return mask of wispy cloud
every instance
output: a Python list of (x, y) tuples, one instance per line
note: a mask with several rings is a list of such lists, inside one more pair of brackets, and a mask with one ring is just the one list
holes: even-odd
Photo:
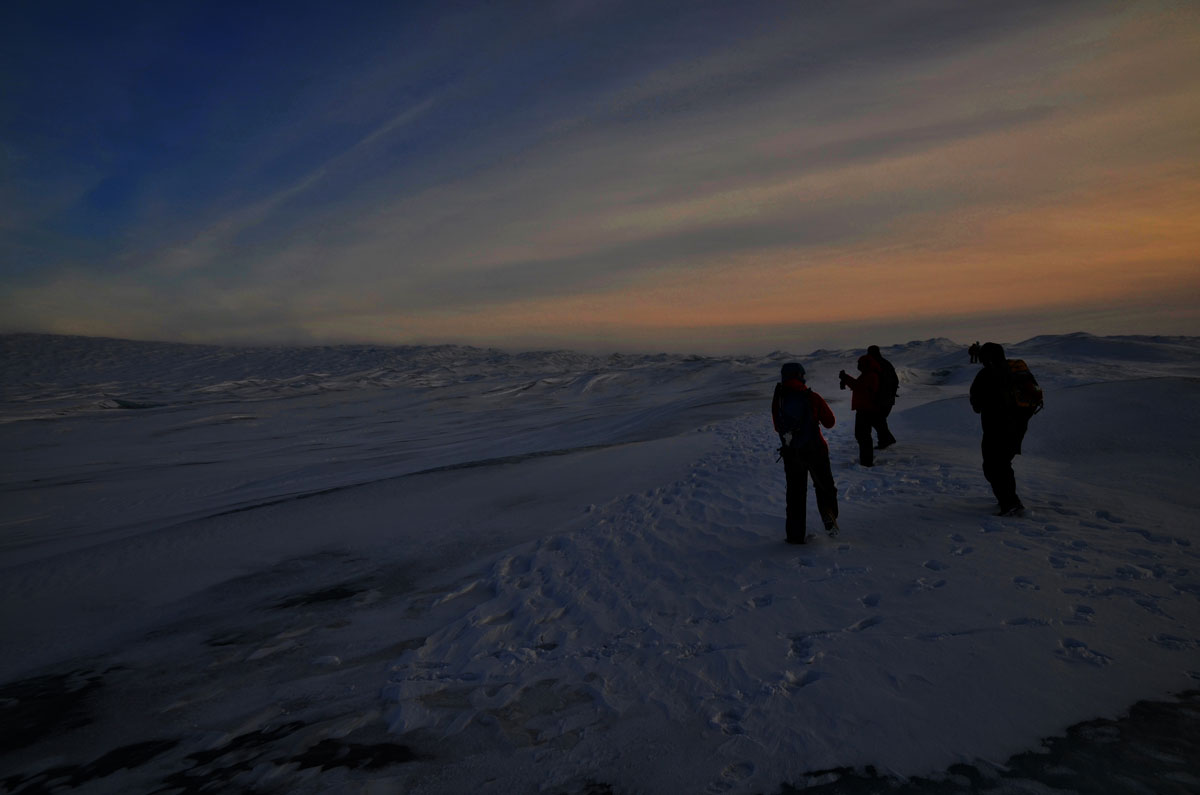
[[(389, 113), (369, 113), (358, 99), (352, 116), (369, 120), (246, 199), (204, 209), (204, 224), (185, 235), (126, 251), (108, 265), (67, 257), (40, 278), (13, 281), (0, 295), (11, 326), (187, 338), (464, 339), (553, 343), (590, 332), (628, 347), (661, 338), (661, 329), (689, 329), (693, 346), (712, 346), (730, 328), (792, 329), (800, 302), (808, 322), (924, 322), (1018, 303), (1050, 313), (1117, 302), (1124, 296), (1199, 296), (1195, 137), (1200, 120), (1200, 13), (1175, 5), (988, 6), (980, 23), (952, 4), (918, 10), (867, 3), (849, 11), (794, 12), (776, 23), (739, 21), (733, 36), (704, 30), (700, 43), (663, 40), (661, 55), (631, 45), (608, 60), (561, 63), (575, 75), (540, 93), (518, 82), (562, 58), (554, 26), (573, 37), (614, 20), (596, 8), (499, 37), (536, 54), (515, 65), (504, 56), (491, 72), (461, 71), (417, 97), (393, 69), (377, 64), (361, 84), (370, 96), (388, 98)], [(645, 22), (654, 31), (670, 31), (669, 16)]]

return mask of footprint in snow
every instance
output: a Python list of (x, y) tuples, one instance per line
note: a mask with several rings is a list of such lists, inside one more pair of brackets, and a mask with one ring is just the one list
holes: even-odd
[(1072, 638), (1065, 638), (1060, 641), (1060, 648), (1056, 653), (1060, 658), (1067, 662), (1088, 664), (1099, 667), (1107, 666), (1113, 659), (1107, 655), (1089, 648), (1085, 642)]
[[(1140, 536), (1147, 542), (1158, 544), (1169, 544), (1173, 542), (1179, 543), (1179, 539), (1174, 539), (1170, 536), (1164, 535), (1158, 535), (1144, 529), (1135, 527), (1126, 527), (1126, 531)], [(1181, 544), (1186, 546), (1186, 543)]]
[(802, 633), (788, 637), (790, 644), (788, 657), (799, 659), (806, 664), (812, 665), (819, 655), (815, 648), (816, 642), (828, 634), (823, 632), (814, 634), (806, 634)]
[(932, 571), (942, 571), (949, 568), (949, 565), (935, 559), (931, 559), (924, 562), (922, 566)]
[(1195, 641), (1163, 633), (1153, 635), (1150, 639), (1155, 644), (1172, 651), (1185, 651), (1195, 648), (1197, 644)]
[(711, 782), (705, 789), (706, 795), (717, 795), (734, 789), (741, 782), (750, 777), (755, 772), (755, 766), (749, 761), (732, 763), (723, 769), (718, 780)]
[(785, 676), (784, 687), (790, 690), (794, 690), (803, 688), (829, 676), (823, 672), (810, 670), (799, 674), (789, 671), (785, 672)]
[(1012, 581), (1018, 588), (1025, 590), (1040, 590), (1039, 586), (1034, 583), (1030, 578), (1022, 576), (1014, 577)]
[(1154, 615), (1165, 618), (1170, 618), (1169, 614), (1160, 608), (1155, 598), (1151, 597), (1149, 598), (1134, 599), (1135, 604)]
[(1085, 625), (1093, 623), (1095, 611), (1091, 606), (1081, 604), (1073, 606), (1073, 613), (1071, 618), (1067, 619), (1064, 623), (1075, 625)]
[(504, 577), (513, 577), (529, 573), (532, 567), (532, 559), (526, 556), (512, 556), (502, 560), (498, 567), (498, 573)]
[(1017, 617), (1019, 618), (1008, 619), (1002, 622), (1007, 626), (1048, 626), (1051, 622), (1047, 620), (1030, 617)]
[(878, 625), (883, 622), (883, 618), (879, 616), (872, 616), (855, 623), (846, 629), (847, 632), (859, 632)]
[(947, 584), (947, 580), (943, 579), (923, 578), (919, 578), (914, 581), (910, 585), (906, 592), (907, 596), (920, 592), (926, 592), (936, 590), (943, 587)]
[(1128, 581), (1133, 580), (1148, 579), (1153, 575), (1153, 571), (1141, 566), (1133, 566), (1123, 565), (1115, 568), (1115, 575), (1118, 579)]
[(1096, 511), (1095, 516), (1100, 519), (1116, 524), (1121, 524), (1125, 523), (1125, 519), (1114, 515), (1110, 512), (1106, 510), (1099, 510), (1101, 511)]
[(866, 607), (877, 607), (882, 596), (878, 593), (870, 593), (862, 596), (859, 600), (862, 605)]
[(736, 709), (717, 713), (710, 721), (710, 725), (721, 730), (725, 735), (740, 735), (745, 733), (740, 724), (741, 715)]

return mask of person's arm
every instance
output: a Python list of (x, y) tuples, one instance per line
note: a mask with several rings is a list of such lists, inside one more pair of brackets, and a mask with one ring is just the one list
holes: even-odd
[(839, 372), (840, 383), (843, 388), (849, 386), (852, 390), (856, 388), (859, 380), (848, 374), (844, 370)]
[(826, 402), (819, 394), (812, 392), (814, 415), (819, 423), (826, 428), (831, 428), (835, 425), (836, 419), (832, 411)]
[(985, 377), (985, 371), (980, 371), (976, 376), (973, 381), (970, 388), (969, 397), (970, 405), (975, 413), (981, 413), (983, 405), (983, 380)]
[(773, 425), (776, 433), (780, 433), (779, 424), (780, 411), (781, 393), (781, 384), (776, 383), (772, 401), (771, 409)]

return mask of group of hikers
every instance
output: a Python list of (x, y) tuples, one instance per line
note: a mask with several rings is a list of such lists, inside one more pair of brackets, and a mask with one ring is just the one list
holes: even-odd
[[(837, 494), (827, 444), (819, 428), (832, 428), (837, 420), (825, 400), (807, 386), (804, 367), (796, 361), (784, 364), (772, 400), (772, 419), (781, 443), (779, 452), (784, 464), (786, 481), (786, 541), (793, 544), (805, 544), (807, 483), (811, 477), (819, 515), (831, 538), (839, 532)], [(1042, 407), (1042, 391), (1022, 359), (1008, 359), (999, 343), (974, 344), (969, 347), (970, 362), (983, 364), (970, 387), (970, 405), (981, 416), (983, 472), (998, 502), (997, 516), (1017, 515), (1025, 509), (1016, 492), (1013, 458), (1020, 452), (1030, 417)], [(857, 363), (858, 377), (839, 371), (839, 386), (852, 391), (851, 409), (855, 412), (855, 438), (859, 448), (859, 463), (866, 468), (874, 465), (874, 449), (882, 450), (897, 442), (886, 422), (898, 395), (899, 379), (894, 366), (882, 356), (879, 346), (871, 345)]]

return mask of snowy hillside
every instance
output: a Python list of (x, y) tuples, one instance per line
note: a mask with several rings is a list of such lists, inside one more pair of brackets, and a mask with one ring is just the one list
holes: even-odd
[[(958, 763), (995, 782), (1007, 775), (1006, 761), (1085, 719), (1118, 717), (1141, 699), (1167, 699), (1200, 681), (1200, 421), (1200, 339), (1074, 335), (1032, 338), (1008, 351), (1027, 360), (1048, 394), (1015, 467), (1026, 516), (998, 519), (979, 465), (979, 425), (964, 396), (975, 373), (964, 346), (941, 338), (883, 348), (903, 380), (892, 427), (900, 441), (867, 470), (857, 466), (848, 396), (836, 382), (862, 351), (719, 358), (660, 355), (598, 357), (566, 352), (513, 354), (465, 347), (226, 348), (26, 335), (0, 336), (0, 489), (0, 621), (8, 651), (0, 660), (0, 785), (9, 791), (83, 787), (86, 791), (655, 792), (773, 792), (836, 780), (841, 769), (938, 778)], [(841, 537), (820, 537), (811, 495), (808, 547), (783, 544), (783, 474), (767, 409), (781, 363), (798, 358), (839, 419), (828, 435), (841, 507)], [(1196, 768), (1163, 760), (1162, 781), (1185, 788), (1200, 785)]]

